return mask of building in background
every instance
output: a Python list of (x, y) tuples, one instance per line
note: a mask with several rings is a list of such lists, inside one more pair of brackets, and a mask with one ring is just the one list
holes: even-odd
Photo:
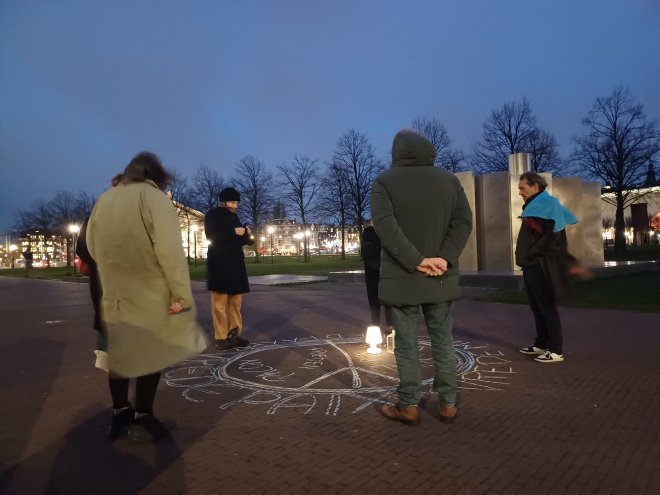
[[(626, 226), (626, 239), (629, 244), (660, 244), (660, 186), (654, 186), (625, 191), (633, 199), (624, 210), (624, 218)], [(606, 246), (614, 243), (614, 225), (616, 209), (615, 204), (615, 193), (609, 192), (608, 188), (604, 188), (601, 194), (603, 215), (603, 239)]]

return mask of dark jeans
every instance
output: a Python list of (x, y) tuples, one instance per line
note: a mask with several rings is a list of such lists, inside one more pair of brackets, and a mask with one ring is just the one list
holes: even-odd
[[(365, 278), (368, 300), (370, 311), (370, 324), (381, 327), (381, 306), (378, 293), (379, 275), (379, 271), (370, 269), (365, 266)], [(386, 326), (391, 326), (392, 324), (391, 308), (385, 305), (385, 318)]]
[[(135, 403), (135, 410), (139, 413), (144, 413), (153, 414), (153, 405), (161, 373), (142, 376), (136, 378)], [(110, 376), (109, 381), (109, 385), (114, 409), (118, 409), (131, 405), (128, 398), (129, 386), (129, 378), (118, 378)]]
[[(457, 392), (457, 359), (453, 343), (452, 330), (453, 324), (451, 310), (451, 302), (421, 305), (429, 335), (431, 339), (431, 349), (434, 372), (433, 388), (438, 394), (439, 405), (450, 406), (456, 404)], [(406, 407), (419, 404), (421, 399), (422, 374), (420, 365), (417, 334), (417, 327), (419, 311), (419, 305), (400, 307), (392, 307), (392, 313), (395, 330), (395, 356), (400, 379), (400, 384), (398, 388), (399, 407)]]
[(563, 339), (561, 323), (558, 311), (553, 287), (541, 264), (535, 264), (523, 267), (523, 275), (530, 306), (534, 315), (537, 336), (533, 345), (557, 354), (562, 354)]

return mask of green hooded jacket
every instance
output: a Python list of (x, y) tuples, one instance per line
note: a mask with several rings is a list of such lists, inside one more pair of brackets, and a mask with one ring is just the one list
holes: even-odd
[[(435, 150), (430, 142), (414, 130), (404, 129), (396, 135), (393, 143), (391, 168), (379, 174), (373, 185), (371, 193), (371, 208), (373, 223), (383, 247), (379, 288), (380, 301), (385, 305), (402, 306), (451, 301), (460, 296), (458, 259), (472, 230), (472, 214), (465, 194), (459, 181), (452, 173), (434, 166)], [(443, 275), (438, 277), (428, 277), (415, 269), (424, 259), (431, 257), (441, 257), (447, 260), (450, 269)]]

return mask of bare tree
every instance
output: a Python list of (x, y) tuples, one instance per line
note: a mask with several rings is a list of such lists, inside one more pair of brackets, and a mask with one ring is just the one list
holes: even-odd
[(423, 116), (417, 116), (413, 121), (412, 128), (417, 130), (429, 140), (435, 149), (435, 160), (434, 165), (439, 166), (443, 166), (443, 158), (445, 153), (449, 151), (452, 141), (445, 127), (440, 121), (435, 118), (430, 118)]
[(412, 128), (418, 131), (431, 142), (435, 150), (435, 158), (434, 165), (440, 167), (444, 168), (454, 173), (464, 169), (463, 163), (466, 158), (465, 153), (459, 149), (454, 149), (451, 147), (452, 141), (446, 128), (440, 121), (435, 118), (430, 118), (423, 116), (417, 116), (412, 123)]
[[(279, 181), (282, 193), (281, 196), (286, 205), (300, 218), (303, 231), (307, 230), (307, 225), (310, 215), (314, 215), (316, 197), (321, 187), (321, 180), (318, 171), (317, 164), (318, 160), (313, 160), (304, 155), (295, 154), (292, 165), (281, 165), (277, 167), (280, 175)], [(309, 254), (308, 237), (304, 235), (304, 261), (309, 261)]]
[(555, 174), (564, 172), (566, 168), (564, 163), (560, 158), (557, 150), (558, 146), (555, 137), (547, 131), (537, 128), (529, 137), (529, 143), (527, 149), (530, 155), (530, 163), (532, 171), (541, 172), (554, 172)]
[(458, 149), (449, 149), (445, 154), (443, 166), (445, 168), (450, 172), (455, 173), (463, 171), (467, 168), (465, 164), (467, 160), (467, 156), (462, 150)]
[(286, 205), (280, 200), (274, 200), (271, 214), (273, 219), (282, 219), (287, 218), (287, 214)]
[(15, 235), (20, 238), (26, 233), (30, 231), (35, 229), (34, 222), (34, 214), (29, 210), (21, 210), (19, 209), (15, 215), (14, 222), (12, 228)]
[(345, 243), (345, 234), (349, 212), (349, 188), (348, 183), (344, 169), (338, 164), (332, 163), (327, 165), (326, 172), (322, 180), (322, 186), (319, 199), (319, 213), (325, 216), (332, 223), (338, 225), (341, 233), (341, 256), (344, 260), (346, 256)]
[(382, 171), (383, 167), (375, 157), (375, 152), (366, 135), (361, 133), (354, 129), (350, 129), (342, 134), (337, 141), (336, 150), (333, 155), (333, 163), (341, 168), (345, 176), (348, 189), (348, 204), (352, 219), (358, 226), (359, 231), (361, 235), (365, 216), (369, 211), (370, 192), (374, 179)]
[(18, 210), (13, 228), (16, 234), (20, 236), (30, 231), (38, 230), (46, 235), (56, 233), (66, 236), (70, 225), (74, 223), (80, 224), (90, 215), (96, 198), (81, 190), (75, 195), (67, 191), (57, 191), (52, 199), (47, 202), (42, 199), (35, 201), (29, 210)]
[(79, 220), (83, 220), (89, 217), (96, 201), (96, 199), (94, 196), (90, 196), (87, 192), (83, 191), (79, 191), (75, 198), (74, 213), (74, 217)]
[(82, 222), (84, 218), (79, 219), (75, 218), (76, 200), (74, 195), (67, 191), (57, 191), (54, 197), (49, 201), (47, 205), (50, 211), (54, 231), (61, 235), (65, 238), (67, 251), (67, 267), (71, 265), (71, 250), (73, 247), (73, 240), (68, 233), (68, 227), (73, 224)]
[[(235, 170), (235, 174), (232, 181), (241, 194), (241, 200), (239, 206), (242, 216), (248, 219), (252, 230), (255, 236), (259, 233), (264, 223), (273, 204), (272, 187), (272, 174), (266, 170), (265, 165), (254, 157), (255, 156), (247, 155), (240, 160)], [(259, 263), (259, 249), (255, 249), (255, 261)]]
[(52, 206), (41, 198), (33, 203), (32, 207), (29, 214), (32, 227), (33, 230), (37, 230), (46, 235), (51, 235), (57, 228), (56, 220), (53, 214)]
[(536, 118), (533, 113), (529, 102), (524, 96), (521, 102), (514, 101), (503, 105), (500, 109), (492, 110), (491, 115), (484, 124), (482, 139), (473, 146), (472, 164), (475, 171), (483, 173), (509, 170), (508, 159), (510, 154), (525, 152), (530, 154), (530, 159), (533, 170), (544, 171), (556, 170), (557, 165), (561, 163), (557, 157), (557, 143), (553, 136), (537, 127)]
[(78, 219), (75, 217), (76, 199), (74, 195), (67, 191), (57, 191), (52, 199), (48, 203), (51, 213), (53, 225), (56, 231), (61, 234), (66, 234), (68, 226), (78, 220), (81, 221), (85, 219)]
[(646, 178), (649, 163), (660, 150), (660, 134), (655, 126), (655, 122), (647, 122), (642, 105), (634, 101), (629, 89), (618, 85), (609, 96), (596, 99), (589, 114), (582, 121), (587, 131), (586, 135), (572, 139), (576, 147), (571, 156), (572, 162), (577, 165), (587, 177), (601, 180), (611, 191), (614, 195), (612, 202), (616, 207), (615, 218), (615, 254), (626, 253), (624, 209), (640, 197), (637, 190)]
[(220, 191), (226, 186), (222, 178), (216, 171), (205, 165), (200, 165), (192, 180), (191, 206), (196, 209), (204, 213), (217, 206)]

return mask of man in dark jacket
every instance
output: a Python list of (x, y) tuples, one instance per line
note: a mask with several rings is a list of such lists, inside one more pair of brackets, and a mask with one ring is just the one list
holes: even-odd
[(555, 363), (563, 361), (563, 340), (561, 324), (556, 302), (566, 297), (569, 272), (581, 277), (577, 270), (582, 270), (567, 250), (565, 226), (577, 223), (576, 217), (555, 198), (546, 192), (547, 182), (543, 177), (534, 172), (525, 172), (520, 177), (518, 192), (524, 201), (521, 226), (515, 249), (516, 264), (521, 267), (530, 306), (534, 315), (537, 336), (532, 346), (519, 349), (520, 353), (536, 356), (534, 361), (544, 363)]
[(397, 405), (383, 405), (380, 412), (387, 418), (409, 424), (420, 424), (418, 406), (421, 399), (421, 387), (422, 381), (417, 342), (417, 324), (420, 305), (431, 337), (434, 371), (434, 388), (437, 392), (440, 406), (440, 420), (451, 423), (457, 416), (456, 354), (453, 346), (451, 304), (460, 294), (458, 283), (458, 258), (466, 244), (472, 228), (472, 214), (465, 194), (457, 178), (448, 171), (434, 166), (435, 150), (430, 142), (414, 130), (404, 129), (395, 136), (392, 151), (392, 166), (376, 178), (371, 193), (371, 209), (374, 226), (383, 246), (379, 290), (380, 302), (392, 307), (392, 317), (395, 330), (395, 354), (400, 380)]
[(211, 293), (211, 303), (216, 343), (216, 348), (223, 350), (247, 346), (249, 341), (240, 337), (243, 328), (241, 310), (242, 294), (249, 292), (249, 283), (244, 260), (243, 245), (252, 243), (250, 229), (241, 223), (236, 213), (240, 199), (240, 193), (235, 189), (230, 187), (222, 190), (219, 196), (219, 206), (210, 210), (205, 217), (205, 235), (210, 242), (207, 257), (207, 285)]

